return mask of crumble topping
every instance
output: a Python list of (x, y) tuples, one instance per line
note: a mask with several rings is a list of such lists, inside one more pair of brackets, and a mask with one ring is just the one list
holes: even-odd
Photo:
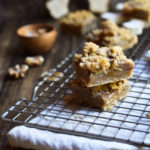
[(78, 23), (81, 24), (82, 24), (87, 21), (96, 17), (89, 11), (83, 10), (77, 10), (79, 11), (71, 12), (68, 14), (69, 15), (59, 21), (72, 24), (76, 23), (77, 25)]
[(89, 54), (91, 54), (95, 52), (99, 47), (97, 44), (91, 42), (87, 43), (87, 41), (83, 47), (83, 51), (84, 55)]
[(130, 30), (122, 27), (116, 26), (118, 25), (110, 21), (103, 21), (101, 25), (101, 28), (103, 29), (95, 29), (90, 33), (87, 36), (87, 40), (90, 41), (91, 41), (102, 46), (107, 46), (107, 47), (116, 45), (120, 46), (124, 49), (128, 49), (130, 48), (138, 42), (138, 40), (137, 36), (133, 34)]
[(77, 62), (81, 68), (87, 69), (92, 72), (95, 73), (99, 73), (100, 71), (104, 71), (107, 75), (107, 70), (112, 68), (113, 69), (122, 69), (118, 67), (118, 64), (122, 61), (126, 60), (126, 56), (123, 53), (123, 51), (121, 47), (119, 46), (114, 46), (107, 48), (109, 47), (100, 47), (97, 45), (91, 42), (86, 42), (82, 50), (83, 50), (83, 54), (76, 54), (74, 55), (74, 59), (73, 61)]

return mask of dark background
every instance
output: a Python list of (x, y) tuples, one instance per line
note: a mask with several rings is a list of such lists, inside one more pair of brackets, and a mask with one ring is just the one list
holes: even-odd
[[(16, 19), (21, 20), (26, 19), (24, 20), (35, 19), (49, 19), (50, 17), (48, 12), (45, 6), (45, 4), (46, 0), (0, 0), (0, 15), (1, 19)], [(70, 0), (69, 7), (71, 11), (78, 9), (88, 9), (88, 5), (87, 0)], [(116, 3), (118, 3), (119, 0), (111, 0), (110, 7), (111, 11), (113, 7)], [(122, 2), (126, 0), (121, 0)]]

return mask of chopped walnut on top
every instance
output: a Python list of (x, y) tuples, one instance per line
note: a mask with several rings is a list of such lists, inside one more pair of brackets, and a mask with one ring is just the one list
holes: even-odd
[(107, 48), (109, 47), (100, 47), (97, 45), (91, 42), (86, 42), (84, 46), (83, 47), (83, 54), (75, 54), (74, 57), (74, 61), (78, 63), (81, 68), (87, 69), (94, 73), (98, 73), (100, 71), (105, 71), (103, 72), (107, 73), (108, 68), (119, 69), (118, 66), (119, 61), (122, 61), (126, 59), (126, 57), (123, 53), (123, 51), (121, 47), (119, 46), (114, 46)]
[[(85, 57), (88, 56), (99, 56), (106, 57), (110, 57), (114, 58), (118, 56), (124, 55), (123, 52), (122, 48), (119, 46), (114, 46), (107, 48), (109, 47), (100, 47), (96, 44), (92, 42), (86, 42), (82, 49), (83, 53), (83, 57), (84, 55)], [(79, 53), (78, 55), (75, 56), (77, 57), (82, 57), (81, 53), (80, 55)]]
[(83, 47), (83, 51), (84, 55), (89, 54), (91, 54), (95, 52), (99, 47), (98, 45), (92, 42), (90, 42), (88, 43), (87, 41)]
[(32, 57), (26, 57), (25, 61), (29, 66), (34, 67), (32, 66), (37, 66), (42, 65), (44, 61), (44, 57), (42, 56), (34, 56)]
[(17, 65), (19, 64), (15, 65), (13, 68), (9, 68), (8, 71), (9, 76), (13, 77), (17, 79), (18, 78), (23, 78), (28, 70), (29, 68), (29, 66), (24, 64), (22, 65)]
[(108, 59), (101, 56), (87, 56), (89, 57), (85, 57), (81, 58), (81, 62), (80, 65), (79, 63), (80, 67), (86, 68), (93, 72), (93, 71), (96, 72), (100, 69), (103, 69), (104, 70), (109, 68), (110, 66), (109, 60)]

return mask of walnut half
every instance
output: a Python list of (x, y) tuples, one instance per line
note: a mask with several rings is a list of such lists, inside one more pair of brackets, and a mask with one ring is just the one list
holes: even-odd
[(21, 65), (17, 65), (19, 64), (15, 65), (12, 69), (12, 67), (8, 69), (8, 72), (9, 76), (16, 78), (14, 79), (23, 78), (24, 77), (29, 68), (29, 66), (25, 64)]
[(32, 57), (26, 57), (25, 62), (27, 64), (32, 67), (34, 66), (38, 66), (42, 65), (44, 61), (44, 57), (42, 56), (34, 56)]

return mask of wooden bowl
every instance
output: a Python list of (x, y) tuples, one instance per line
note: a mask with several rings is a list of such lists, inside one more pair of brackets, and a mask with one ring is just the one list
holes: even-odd
[(32, 54), (42, 54), (49, 51), (53, 45), (55, 41), (57, 36), (57, 32), (55, 28), (51, 25), (49, 24), (45, 24), (41, 23), (39, 24), (35, 24), (25, 25), (19, 28), (18, 27), (17, 33), (19, 37), (21, 46), (28, 52)]

